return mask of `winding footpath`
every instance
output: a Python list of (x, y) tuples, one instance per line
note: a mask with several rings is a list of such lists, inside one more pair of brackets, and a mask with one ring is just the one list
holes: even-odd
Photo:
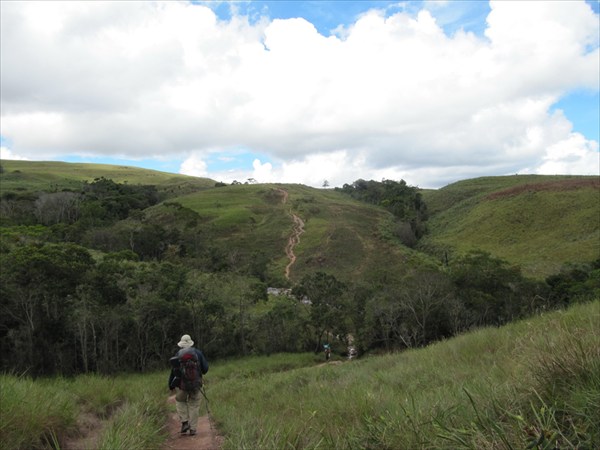
[[(285, 275), (286, 279), (289, 279), (291, 266), (296, 262), (296, 256), (293, 249), (300, 243), (300, 237), (304, 230), (305, 223), (300, 217), (293, 213), (290, 208), (288, 214), (292, 217), (293, 223), (292, 235), (289, 238), (285, 250), (287, 256), (289, 261), (285, 269)], [(282, 195), (282, 204), (286, 205), (289, 196), (288, 192), (283, 189), (277, 189)]]

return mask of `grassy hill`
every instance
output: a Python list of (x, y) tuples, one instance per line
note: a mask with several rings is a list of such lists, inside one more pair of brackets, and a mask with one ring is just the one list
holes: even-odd
[[(123, 166), (74, 163), (17, 161), (3, 160), (0, 193), (17, 192), (59, 191), (63, 189), (77, 189), (82, 182), (104, 177), (121, 183), (154, 185), (164, 197), (196, 212), (205, 226), (206, 236), (228, 253), (235, 263), (236, 255), (261, 255), (268, 260), (270, 277), (285, 284), (284, 274), (289, 258), (284, 251), (294, 228), (293, 213), (304, 222), (304, 231), (293, 250), (297, 258), (290, 272), (290, 281), (299, 281), (303, 275), (319, 270), (331, 273), (343, 280), (362, 279), (368, 282), (399, 276), (412, 265), (428, 264), (478, 248), (521, 266), (525, 275), (541, 278), (557, 272), (564, 263), (593, 261), (600, 256), (600, 181), (598, 177), (525, 175), (481, 178), (461, 181), (437, 190), (426, 190), (421, 192), (430, 212), (428, 231), (417, 252), (402, 246), (394, 235), (393, 217), (383, 209), (353, 200), (337, 191), (297, 185), (269, 184), (224, 186), (217, 189), (213, 180)], [(160, 222), (165, 214), (164, 206), (155, 206), (146, 215)], [(186, 224), (171, 217), (171, 226), (182, 229)], [(287, 192), (288, 200), (283, 204), (283, 191)]]
[[(202, 227), (197, 239), (207, 239), (236, 264), (236, 260), (255, 256), (266, 259), (270, 278), (281, 285), (286, 285), (285, 269), (289, 262), (285, 249), (294, 228), (293, 214), (304, 222), (304, 231), (293, 251), (297, 258), (290, 270), (290, 281), (299, 281), (303, 275), (319, 270), (333, 274), (341, 280), (362, 279), (368, 282), (401, 275), (410, 264), (421, 264), (429, 260), (428, 256), (419, 254), (403, 246), (393, 234), (393, 216), (383, 209), (360, 202), (333, 190), (317, 189), (301, 185), (265, 184), (230, 185), (216, 188), (213, 180), (166, 173), (132, 167), (76, 163), (19, 161), (3, 160), (3, 172), (0, 178), (0, 195), (8, 192), (31, 193), (42, 191), (54, 192), (66, 189), (78, 189), (82, 182), (104, 177), (120, 183), (154, 185), (171, 204), (176, 203), (197, 213)], [(177, 216), (164, 203), (145, 210), (145, 221), (182, 231), (189, 227), (190, 217)]]
[(304, 230), (293, 250), (297, 258), (290, 272), (290, 280), (299, 281), (303, 275), (316, 271), (331, 273), (343, 281), (361, 277), (365, 280), (402, 273), (409, 264), (419, 264), (428, 259), (402, 246), (392, 234), (393, 220), (392, 215), (381, 208), (356, 201), (341, 193), (332, 190), (316, 189), (301, 185), (281, 184), (259, 184), (226, 186), (172, 199), (202, 216), (203, 221), (210, 224), (217, 242), (225, 248), (236, 249), (241, 253), (264, 252), (270, 259), (270, 272), (274, 278), (281, 278), (289, 261), (285, 248), (292, 233), (294, 225), (292, 214), (300, 217), (304, 224)]
[(422, 247), (441, 257), (445, 251), (450, 254), (461, 253), (474, 249), (480, 249), (519, 265), (527, 275), (540, 278), (557, 272), (565, 262), (587, 262), (600, 258), (600, 179), (596, 177), (572, 176), (548, 176), (530, 175), (525, 176), (487, 177), (458, 182), (435, 191), (424, 191), (423, 195), (432, 216), (428, 222), (430, 234), (423, 240)]
[(81, 163), (51, 162), (11, 160), (2, 160), (1, 164), (4, 172), (0, 179), (0, 194), (8, 191), (27, 192), (46, 191), (51, 192), (66, 189), (78, 189), (83, 181), (92, 181), (97, 178), (103, 177), (121, 183), (155, 185), (159, 191), (178, 194), (211, 187), (215, 184), (214, 180), (151, 170), (127, 166)]

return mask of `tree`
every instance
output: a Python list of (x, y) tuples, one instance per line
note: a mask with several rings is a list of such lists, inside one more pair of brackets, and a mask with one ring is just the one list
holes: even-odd
[(4, 192), (0, 198), (0, 218), (3, 223), (22, 225), (32, 225), (38, 223), (38, 222), (35, 216), (35, 201), (37, 200), (37, 196), (33, 194), (17, 194), (13, 192)]
[(500, 325), (514, 318), (514, 312), (519, 310), (523, 301), (520, 295), (519, 287), (524, 282), (519, 267), (509, 265), (505, 260), (491, 256), (488, 252), (478, 251), (472, 251), (457, 259), (450, 267), (450, 274), (456, 287), (456, 296), (462, 303), (468, 316), (466, 327), (490, 324)]
[(320, 350), (321, 344), (321, 340), (326, 332), (336, 335), (341, 335), (345, 338), (347, 331), (347, 323), (348, 313), (347, 304), (345, 296), (347, 287), (333, 276), (322, 272), (318, 272), (305, 276), (297, 287), (293, 288), (293, 294), (299, 298), (306, 297), (311, 301), (310, 312), (311, 323), (315, 329), (316, 345), (316, 353)]
[(559, 273), (550, 276), (546, 278), (546, 282), (550, 287), (550, 300), (551, 306), (565, 306), (577, 301), (585, 301), (592, 300), (600, 297), (600, 257), (591, 263), (568, 264), (562, 267)]
[(214, 353), (222, 356), (238, 354), (245, 355), (250, 352), (251, 344), (249, 339), (252, 319), (250, 315), (251, 308), (259, 301), (266, 299), (266, 285), (255, 278), (232, 273), (215, 273), (192, 276), (184, 295), (186, 305), (207, 314), (207, 329), (203, 329), (204, 317), (194, 324), (199, 327), (199, 339)]
[(363, 328), (360, 336), (365, 346), (383, 347), (387, 350), (391, 350), (395, 346), (402, 346), (402, 340), (400, 337), (402, 314), (401, 305), (395, 293), (395, 289), (391, 288), (377, 290), (372, 294), (365, 308), (364, 328)]
[(277, 296), (269, 299), (266, 311), (263, 306), (259, 311), (255, 313), (250, 325), (249, 339), (253, 350), (263, 354), (269, 354), (277, 352), (295, 352), (307, 350), (307, 327), (309, 319), (306, 305), (285, 296)]
[(408, 347), (425, 345), (430, 342), (448, 336), (451, 332), (451, 327), (448, 321), (448, 314), (452, 299), (452, 284), (448, 277), (438, 272), (427, 271), (414, 273), (406, 281), (405, 287), (400, 293), (400, 307), (405, 325), (404, 330), (412, 330), (405, 336), (400, 332), (403, 341)]
[(186, 282), (182, 291), (182, 297), (183, 309), (181, 312), (183, 326), (189, 326), (192, 331), (192, 335), (200, 348), (207, 352), (214, 354), (217, 353), (215, 348), (219, 338), (219, 328), (223, 325), (226, 320), (226, 315), (224, 305), (213, 295), (211, 295), (212, 285), (212, 277), (208, 274), (199, 273), (194, 271), (188, 274)]
[(42, 193), (35, 202), (35, 215), (39, 222), (45, 225), (49, 225), (56, 224), (61, 222), (72, 223), (78, 219), (80, 206), (81, 195), (71, 192), (58, 192), (54, 193)]
[(400, 221), (396, 225), (394, 229), (394, 235), (399, 238), (402, 243), (403, 244), (408, 247), (413, 248), (415, 247), (418, 241), (413, 228), (410, 223)]
[(96, 319), (100, 311), (98, 296), (96, 292), (87, 285), (80, 285), (76, 290), (76, 294), (73, 303), (71, 318), (73, 327), (79, 343), (81, 357), (83, 365), (83, 371), (87, 373), (92, 369), (97, 368), (97, 363), (98, 335), (96, 325)]
[[(92, 257), (85, 248), (71, 244), (30, 245), (18, 247), (11, 251), (0, 255), (0, 279), (3, 297), (1, 313), (11, 319), (11, 332), (2, 336), (2, 348), (12, 348), (10, 353), (2, 352), (2, 367), (10, 360), (12, 367), (18, 370), (30, 370), (34, 374), (45, 374), (57, 372), (70, 373), (76, 368), (72, 350), (67, 344), (69, 318), (72, 313), (72, 300), (78, 286), (83, 283), (87, 272), (95, 265)], [(13, 356), (20, 355), (19, 359)]]
[(130, 332), (131, 342), (128, 348), (131, 361), (130, 366), (137, 370), (145, 370), (158, 362), (167, 358), (171, 354), (173, 336), (181, 334), (178, 311), (181, 298), (181, 290), (185, 283), (185, 272), (182, 267), (167, 263), (150, 262), (152, 263), (138, 263), (134, 272), (126, 279), (123, 288), (127, 294), (127, 306), (131, 328)]
[[(350, 185), (344, 184), (340, 190), (345, 193), (356, 199), (383, 207), (393, 214), (402, 223), (409, 224), (413, 235), (415, 235), (404, 242), (412, 244), (412, 239), (419, 239), (425, 234), (426, 230), (425, 223), (428, 217), (427, 208), (417, 187), (408, 186), (404, 180), (396, 181), (383, 179), (382, 182), (359, 180)], [(407, 237), (406, 231), (399, 228), (400, 237)]]

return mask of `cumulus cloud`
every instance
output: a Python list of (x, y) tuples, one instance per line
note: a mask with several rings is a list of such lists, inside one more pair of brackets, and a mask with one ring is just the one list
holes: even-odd
[(180, 173), (193, 176), (200, 177), (208, 177), (207, 164), (202, 159), (195, 155), (192, 155), (185, 160), (181, 165), (180, 169)]
[(598, 151), (598, 143), (594, 141), (588, 141), (580, 133), (572, 133), (568, 138), (551, 145), (547, 149), (543, 159), (543, 163), (535, 170), (539, 174), (572, 174), (597, 175), (600, 165), (600, 154)]
[(27, 158), (18, 155), (13, 153), (9, 148), (4, 146), (0, 146), (0, 160), (27, 160)]
[[(401, 178), (424, 187), (438, 187), (449, 181), (473, 176), (506, 174), (522, 171), (572, 173), (587, 167), (597, 157), (598, 145), (573, 132), (571, 122), (560, 112), (551, 113), (551, 106), (573, 88), (599, 89), (598, 17), (585, 2), (522, 2), (492, 2), (484, 37), (460, 31), (448, 36), (435, 20), (435, 11), (451, 7), (451, 1), (414, 14), (371, 10), (331, 36), (324, 36), (305, 18), (250, 21), (240, 15), (226, 21), (218, 20), (211, 8), (184, 2), (1, 2), (2, 135), (12, 143), (11, 151), (32, 159), (59, 157), (66, 154), (105, 155), (147, 159), (169, 156), (183, 161), (180, 172), (223, 180), (255, 178), (259, 181), (299, 182), (320, 187), (325, 179), (335, 186), (361, 178)], [(253, 166), (230, 172), (211, 172), (205, 158), (208, 153), (242, 146), (269, 155), (272, 163), (255, 162)]]

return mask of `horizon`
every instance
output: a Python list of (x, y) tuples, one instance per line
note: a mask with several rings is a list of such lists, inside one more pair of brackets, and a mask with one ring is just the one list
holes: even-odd
[[(183, 174), (179, 172), (172, 172), (131, 164), (116, 164), (101, 162), (69, 161), (48, 160), (0, 159), (0, 167), (3, 161), (34, 163), (48, 163), (83, 164), (109, 166), (122, 167), (127, 169), (131, 168), (154, 171), (171, 175), (180, 175), (206, 179), (219, 183), (219, 180), (208, 177), (193, 175)], [(433, 188), (408, 184), (406, 185), (422, 190), (436, 190), (444, 188), (452, 184), (483, 178), (506, 177), (516, 177), (520, 176), (529, 177), (573, 177), (577, 178), (592, 177), (596, 175), (568, 174), (528, 174), (514, 173), (516, 174), (496, 175), (488, 175), (484, 174), (471, 178), (457, 179), (445, 185)], [(234, 180), (230, 183), (225, 184), (255, 184), (302, 185), (318, 189), (329, 189), (342, 188), (344, 183), (350, 185), (359, 180), (383, 182), (387, 179), (375, 180), (371, 178), (359, 177), (353, 180), (347, 180), (340, 186), (330, 186), (327, 180), (327, 185), (313, 186), (305, 185), (302, 183), (287, 183), (284, 181), (260, 181), (251, 177), (246, 179)], [(400, 179), (390, 181), (401, 181)]]

